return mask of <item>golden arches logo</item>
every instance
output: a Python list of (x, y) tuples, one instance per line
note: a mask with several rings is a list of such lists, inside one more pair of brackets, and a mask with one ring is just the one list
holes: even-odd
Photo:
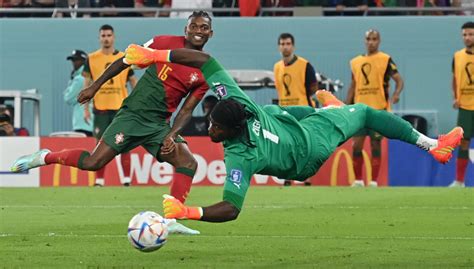
[[(60, 181), (61, 169), (62, 165), (58, 164), (54, 164), (53, 181), (53, 186), (58, 187), (56, 186), (60, 186)], [(70, 179), (71, 185), (77, 185), (78, 181), (78, 169), (74, 167), (68, 167), (70, 170)], [(93, 186), (95, 182), (95, 173), (91, 171), (88, 171), (88, 184), (89, 186)]]
[[(338, 169), (341, 157), (344, 157), (346, 161), (348, 180), (351, 185), (355, 179), (355, 174), (353, 168), (353, 162), (351, 154), (345, 149), (341, 149), (336, 152), (331, 168), (330, 185), (335, 187), (337, 184)], [(362, 150), (362, 154), (366, 171), (367, 183), (370, 183), (372, 180), (372, 169), (371, 162), (370, 158), (365, 150)]]

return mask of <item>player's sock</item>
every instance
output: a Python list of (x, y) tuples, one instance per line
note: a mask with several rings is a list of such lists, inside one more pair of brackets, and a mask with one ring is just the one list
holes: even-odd
[(363, 159), (362, 152), (360, 151), (353, 151), (353, 167), (355, 175), (356, 180), (361, 180), (362, 178), (362, 173)]
[(106, 166), (105, 166), (100, 169), (96, 171), (96, 177), (95, 184), (97, 185), (104, 186), (105, 184), (105, 180), (104, 178)]
[(176, 167), (176, 172), (170, 188), (170, 194), (177, 199), (183, 203), (185, 203), (187, 197), (189, 193), (192, 184), (193, 176), (194, 178), (195, 171), (191, 169), (182, 167), (178, 167), (177, 169)]
[(377, 182), (377, 181), (379, 174), (381, 163), (381, 154), (380, 150), (372, 150), (372, 180), (373, 182)]
[(51, 152), (47, 154), (44, 158), (45, 163), (47, 164), (58, 163), (64, 165), (76, 167), (82, 169), (83, 167), (82, 162), (84, 158), (90, 156), (89, 152), (83, 149), (66, 149), (68, 150), (64, 150), (57, 152)]
[(465, 174), (468, 163), (468, 152), (469, 151), (460, 149), (456, 165), (456, 180), (461, 183), (464, 182)]
[(397, 139), (411, 144), (416, 145), (421, 148), (428, 151), (438, 146), (438, 140), (430, 138), (422, 134), (415, 129), (406, 121), (401, 118), (383, 110), (376, 110), (371, 108), (367, 108), (366, 121), (365, 127), (373, 130), (390, 139)]
[(128, 152), (126, 153), (122, 153), (121, 156), (121, 163), (123, 170), (124, 175), (123, 184), (127, 186), (130, 185), (131, 181), (130, 175), (131, 173), (131, 160), (130, 153)]

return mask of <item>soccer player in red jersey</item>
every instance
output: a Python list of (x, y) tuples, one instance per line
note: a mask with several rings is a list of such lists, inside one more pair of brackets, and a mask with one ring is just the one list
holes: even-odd
[[(184, 202), (190, 190), (193, 177), (197, 168), (197, 162), (179, 133), (192, 116), (192, 112), (208, 90), (208, 86), (199, 69), (173, 63), (157, 63), (150, 66), (138, 82), (133, 92), (124, 101), (121, 108), (104, 134), (96, 149), (91, 153), (82, 149), (68, 149), (58, 152), (52, 152), (44, 149), (31, 155), (20, 157), (12, 167), (12, 171), (19, 172), (40, 166), (56, 163), (77, 167), (81, 169), (95, 171), (101, 168), (122, 152), (126, 152), (140, 145), (159, 160), (172, 164), (176, 169), (170, 192), (176, 198)], [(187, 48), (201, 51), (213, 34), (212, 27), (212, 20), (206, 12), (198, 11), (189, 16), (184, 36), (157, 36), (146, 43), (145, 47), (156, 49), (168, 49)], [(130, 66), (123, 62), (121, 58), (113, 63), (101, 76), (79, 94), (78, 101), (84, 103), (90, 100), (104, 83)], [(172, 128), (169, 121), (171, 115), (186, 96), (188, 96), (176, 117)]]

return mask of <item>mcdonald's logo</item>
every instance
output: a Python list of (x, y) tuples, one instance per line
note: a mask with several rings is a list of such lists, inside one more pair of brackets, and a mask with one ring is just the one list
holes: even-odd
[[(337, 186), (339, 165), (341, 157), (344, 157), (346, 161), (348, 180), (350, 186), (354, 182), (355, 178), (355, 174), (353, 168), (353, 162), (351, 154), (345, 149), (339, 149), (335, 154), (333, 162), (331, 167), (330, 186)], [(366, 151), (362, 149), (362, 154), (364, 162), (365, 169), (366, 171), (367, 183), (370, 183), (372, 180), (372, 167), (370, 158)]]
[[(54, 187), (60, 186), (61, 173), (61, 169), (62, 165), (58, 164), (54, 164), (53, 181), (53, 186), (56, 186)], [(71, 185), (77, 185), (78, 181), (78, 169), (74, 167), (67, 167), (65, 168), (69, 168), (70, 174), (70, 179)], [(91, 171), (88, 171), (88, 184), (89, 186), (93, 186), (95, 182), (95, 172)]]

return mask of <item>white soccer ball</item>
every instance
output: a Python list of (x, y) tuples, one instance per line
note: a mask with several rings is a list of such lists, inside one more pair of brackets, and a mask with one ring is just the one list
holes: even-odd
[(163, 217), (156, 213), (151, 211), (144, 211), (146, 212), (141, 212), (134, 216), (130, 221), (128, 227), (128, 238), (131, 243), (133, 247), (141, 251), (148, 252), (156, 250), (162, 247), (166, 243), (168, 235), (168, 228), (165, 222)]

